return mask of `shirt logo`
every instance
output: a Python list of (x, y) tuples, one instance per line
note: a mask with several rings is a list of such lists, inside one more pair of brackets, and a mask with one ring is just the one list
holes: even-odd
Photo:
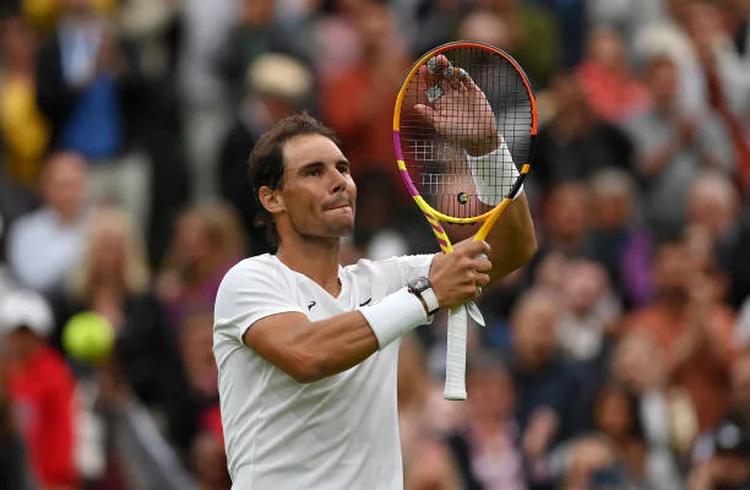
[(309, 311), (310, 310), (316, 305), (316, 302), (314, 301), (310, 301), (307, 306)]
[(368, 298), (367, 300), (362, 303), (360, 303), (360, 307), (362, 307), (368, 305), (372, 300), (372, 298)]

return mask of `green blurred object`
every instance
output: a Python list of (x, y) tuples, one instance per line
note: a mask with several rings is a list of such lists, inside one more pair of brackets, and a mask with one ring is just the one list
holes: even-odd
[(62, 334), (62, 345), (67, 354), (73, 359), (91, 364), (98, 364), (107, 358), (111, 352), (115, 341), (115, 331), (109, 321), (101, 315), (90, 311), (86, 311), (75, 315), (68, 320), (64, 327)]

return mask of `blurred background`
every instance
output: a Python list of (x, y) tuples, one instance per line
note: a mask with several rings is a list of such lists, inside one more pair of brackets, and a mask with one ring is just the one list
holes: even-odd
[[(282, 116), (305, 109), (340, 132), (359, 187), (358, 228), (342, 249), (341, 263), (435, 250), (434, 238), (396, 176), (391, 145), (392, 106), (401, 80), (416, 57), (437, 44), (456, 39), (489, 41), (515, 55), (531, 79), (539, 100), (541, 127), (528, 189), (540, 249), (531, 262), (485, 293), (481, 304), (489, 327), (471, 330), (467, 403), (443, 402), (444, 317), (404, 339), (399, 370), (399, 410), (407, 490), (499, 489), (644, 490), (750, 489), (750, 31), (749, 0), (0, 0), (0, 486), (4, 489), (74, 490), (229, 489), (217, 395), (217, 371), (211, 351), (213, 299), (224, 272), (240, 258), (274, 250), (257, 212), (246, 170), (249, 153), (259, 135)], [(106, 318), (116, 334), (110, 355), (93, 359), (67, 347), (66, 325), (80, 313), (93, 311)]]

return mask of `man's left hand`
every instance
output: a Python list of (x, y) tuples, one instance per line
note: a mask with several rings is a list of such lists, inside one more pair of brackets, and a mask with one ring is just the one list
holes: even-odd
[(444, 55), (437, 55), (432, 70), (426, 65), (419, 68), (419, 76), (429, 88), (436, 86), (440, 87), (441, 95), (431, 104), (415, 104), (415, 110), (433, 126), (438, 133), (466, 149), (470, 156), (478, 156), (486, 154), (496, 149), (500, 144), (495, 117), (491, 107), (484, 93), (464, 70), (453, 66)]

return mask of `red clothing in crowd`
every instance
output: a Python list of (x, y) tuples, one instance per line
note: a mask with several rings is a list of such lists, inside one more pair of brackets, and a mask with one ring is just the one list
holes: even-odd
[(629, 74), (610, 70), (605, 67), (590, 61), (584, 61), (576, 68), (576, 75), (594, 112), (603, 119), (615, 123), (621, 123), (646, 108), (649, 102), (648, 92), (644, 85)]
[(74, 457), (74, 405), (75, 383), (74, 377), (63, 357), (51, 348), (44, 346), (37, 350), (24, 365), (11, 370), (9, 374), (8, 389), (14, 408), (18, 424), (27, 446), (32, 473), (44, 488), (75, 488), (79, 486), (80, 480)]

